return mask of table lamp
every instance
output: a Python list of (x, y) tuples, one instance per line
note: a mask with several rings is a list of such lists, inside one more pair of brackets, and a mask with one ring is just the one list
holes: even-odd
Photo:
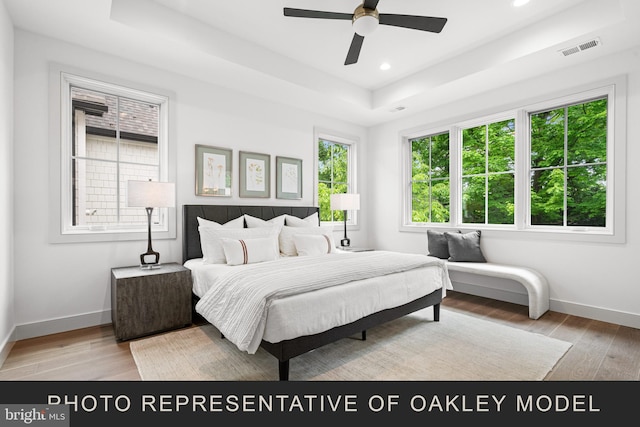
[(330, 204), (332, 210), (342, 210), (344, 218), (344, 237), (340, 243), (342, 247), (350, 247), (350, 240), (347, 236), (347, 212), (350, 210), (359, 210), (360, 206), (360, 198), (359, 194), (349, 193), (330, 194)]
[(148, 219), (148, 245), (147, 252), (140, 255), (140, 267), (150, 269), (159, 265), (160, 254), (152, 249), (151, 224), (151, 217), (154, 208), (175, 207), (175, 184), (166, 182), (154, 182), (149, 180), (147, 181), (128, 181), (127, 198), (127, 205), (130, 207), (145, 207)]

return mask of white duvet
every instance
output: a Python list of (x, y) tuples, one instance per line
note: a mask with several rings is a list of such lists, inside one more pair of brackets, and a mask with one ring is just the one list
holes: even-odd
[(184, 264), (191, 269), (194, 282), (194, 293), (201, 297), (195, 309), (241, 350), (254, 354), (263, 339), (273, 342), (321, 332), (352, 321), (381, 310), (398, 306), (442, 288), (444, 297), (447, 289), (452, 289), (445, 263), (435, 258), (422, 255), (382, 251), (367, 252), (306, 257), (287, 257), (274, 261), (242, 266), (211, 265), (190, 261)]

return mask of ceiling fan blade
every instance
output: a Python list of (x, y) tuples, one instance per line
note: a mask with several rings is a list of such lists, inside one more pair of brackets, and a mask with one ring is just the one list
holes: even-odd
[(354, 32), (354, 36), (351, 43), (344, 65), (348, 65), (356, 63), (358, 59), (363, 42), (364, 37)]
[(363, 4), (364, 9), (365, 8), (372, 9), (376, 9), (379, 0), (365, 0)]
[(324, 11), (308, 10), (302, 9), (288, 8), (284, 7), (284, 16), (294, 17), (309, 18), (331, 19), (348, 20), (352, 20), (354, 14), (348, 13), (328, 12)]
[(447, 18), (420, 16), (409, 15), (389, 14), (379, 14), (379, 24), (406, 28), (431, 32), (440, 33), (447, 21)]

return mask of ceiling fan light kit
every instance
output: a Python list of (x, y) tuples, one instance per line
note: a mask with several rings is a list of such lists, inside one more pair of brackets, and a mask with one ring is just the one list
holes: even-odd
[(364, 38), (374, 32), (379, 24), (436, 33), (440, 33), (447, 21), (447, 18), (412, 15), (390, 14), (380, 14), (377, 10), (377, 6), (380, 0), (364, 0), (362, 4), (356, 8), (353, 14), (312, 10), (290, 8), (284, 7), (284, 16), (292, 17), (345, 20), (351, 20), (353, 29), (355, 33), (348, 51), (345, 65), (353, 64), (357, 62), (363, 44)]
[(365, 37), (371, 34), (375, 31), (378, 26), (379, 22), (379, 12), (375, 9), (368, 9), (361, 5), (355, 9), (353, 16), (352, 23), (354, 31), (361, 36)]

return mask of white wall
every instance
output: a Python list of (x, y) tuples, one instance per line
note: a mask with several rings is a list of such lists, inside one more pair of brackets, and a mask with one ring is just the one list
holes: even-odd
[(13, 126), (13, 68), (14, 36), (13, 25), (4, 4), (4, 1), (0, 0), (0, 366), (6, 357), (12, 338), (14, 327), (14, 308), (13, 304), (14, 294), (13, 265)]
[[(146, 250), (146, 241), (124, 242), (53, 244), (48, 242), (47, 216), (49, 212), (47, 188), (49, 156), (59, 154), (49, 152), (48, 107), (49, 61), (153, 87), (165, 89), (176, 94), (171, 106), (175, 113), (171, 133), (177, 148), (177, 174), (178, 238), (173, 240), (154, 240), (154, 249), (160, 252), (163, 262), (180, 262), (182, 254), (181, 233), (181, 206), (187, 203), (313, 205), (313, 168), (314, 125), (356, 137), (364, 144), (366, 133), (364, 128), (291, 108), (157, 69), (22, 31), (15, 30), (15, 292), (16, 334), (19, 339), (87, 326), (110, 322), (110, 268), (137, 264), (139, 254)], [(234, 148), (234, 196), (229, 199), (195, 197), (195, 144)], [(272, 154), (272, 199), (238, 199), (238, 150)], [(303, 159), (303, 200), (293, 201), (275, 199), (275, 155)], [(361, 176), (366, 173), (366, 165), (358, 165)], [(353, 239), (363, 232), (354, 230)]]
[[(172, 132), (177, 148), (177, 204), (204, 203), (247, 204), (292, 204), (278, 199), (214, 199), (195, 196), (194, 145), (202, 144), (234, 148), (234, 194), (237, 194), (237, 151), (245, 150), (280, 155), (302, 158), (304, 167), (303, 199), (293, 204), (313, 205), (313, 126), (353, 136), (360, 140), (358, 171), (362, 196), (361, 228), (348, 234), (359, 244), (385, 249), (418, 252), (426, 252), (426, 236), (421, 233), (400, 232), (400, 131), (465, 116), (486, 113), (502, 105), (526, 101), (540, 94), (542, 87), (550, 92), (628, 72), (628, 115), (627, 138), (628, 170), (626, 242), (622, 244), (599, 244), (560, 242), (487, 232), (483, 233), (483, 249), (492, 261), (527, 265), (539, 269), (550, 281), (553, 310), (640, 327), (640, 287), (633, 268), (640, 249), (637, 214), (640, 208), (640, 189), (632, 184), (640, 180), (640, 170), (630, 162), (640, 158), (640, 146), (633, 143), (640, 138), (640, 123), (633, 119), (640, 115), (640, 54), (628, 52), (573, 70), (560, 71), (516, 86), (505, 88), (367, 130), (341, 121), (313, 114), (168, 72), (22, 31), (16, 29), (14, 49), (14, 146), (13, 187), (3, 180), (0, 196), (5, 201), (14, 197), (13, 242), (13, 279), (11, 275), (11, 245), (4, 240), (0, 252), (0, 263), (6, 264), (0, 289), (0, 305), (3, 310), (0, 326), (0, 341), (15, 324), (17, 339), (110, 322), (110, 268), (136, 264), (138, 255), (146, 249), (144, 241), (124, 242), (53, 244), (48, 242), (48, 179), (49, 153), (48, 65), (51, 61), (174, 92), (175, 121)], [(181, 260), (181, 213), (178, 207), (178, 238), (173, 240), (154, 240), (154, 248), (161, 253), (164, 262)], [(11, 151), (11, 112), (5, 113), (4, 100), (0, 110), (3, 131), (0, 135), (0, 149)], [(10, 63), (11, 32), (4, 31), (1, 36), (3, 63)], [(0, 224), (11, 234), (11, 212), (0, 212)], [(2, 90), (10, 90), (11, 72), (3, 70), (0, 80)], [(2, 156), (4, 171), (11, 170), (11, 162)], [(0, 12), (0, 18), (7, 21), (6, 13)], [(15, 304), (10, 303), (15, 291)]]
[[(537, 269), (546, 276), (550, 284), (552, 310), (633, 326), (640, 327), (640, 279), (637, 274), (638, 256), (640, 249), (640, 183), (640, 143), (640, 51), (630, 51), (583, 65), (578, 68), (554, 72), (523, 83), (495, 90), (387, 124), (380, 125), (369, 130), (369, 145), (365, 162), (376, 166), (377, 173), (368, 175), (368, 185), (379, 190), (370, 195), (366, 210), (376, 212), (369, 222), (372, 239), (370, 243), (379, 248), (415, 252), (426, 252), (426, 233), (400, 232), (401, 214), (401, 171), (400, 166), (401, 150), (400, 133), (405, 130), (442, 123), (457, 118), (467, 118), (499, 111), (506, 105), (523, 104), (547, 92), (552, 95), (560, 91), (628, 73), (627, 124), (627, 143), (626, 244), (601, 244), (551, 240), (518, 233), (483, 231), (482, 248), (490, 261), (527, 266)], [(394, 210), (387, 206), (398, 206)]]

